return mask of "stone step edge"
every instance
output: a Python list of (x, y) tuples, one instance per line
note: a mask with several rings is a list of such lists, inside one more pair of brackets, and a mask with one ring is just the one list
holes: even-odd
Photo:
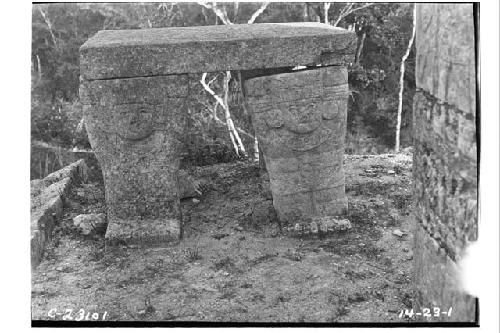
[[(87, 178), (88, 172), (88, 168), (84, 160), (81, 159), (61, 169), (50, 174), (41, 181), (46, 183), (50, 186), (52, 190), (42, 203), (38, 209), (31, 213), (30, 229), (31, 233), (30, 243), (31, 263), (32, 269), (35, 269), (41, 261), (46, 246), (50, 240), (52, 232), (56, 223), (62, 217), (64, 200), (72, 186), (76, 177), (80, 177), (84, 182)], [(38, 182), (41, 180), (33, 180)], [(40, 194), (43, 194), (43, 189)], [(49, 187), (48, 185), (44, 190)]]

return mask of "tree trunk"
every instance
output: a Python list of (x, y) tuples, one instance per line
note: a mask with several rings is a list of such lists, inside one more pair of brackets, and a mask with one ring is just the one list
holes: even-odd
[(398, 106), (397, 117), (396, 133), (395, 144), (395, 152), (398, 153), (400, 149), (400, 133), (402, 113), (402, 106), (403, 98), (404, 82), (405, 66), (405, 62), (408, 57), (412, 47), (415, 35), (416, 25), (416, 6), (414, 3), (413, 14), (413, 26), (411, 38), (410, 38), (407, 49), (405, 53), (402, 58), (400, 70), (400, 76), (399, 83), (400, 87), (399, 92)]
[(324, 20), (323, 13), (322, 13), (320, 5), (316, 5), (318, 6), (313, 6), (313, 9), (317, 17), (317, 19), (316, 17), (317, 22), (323, 22)]
[(258, 140), (256, 136), (254, 136), (254, 161), (259, 162), (259, 149)]
[[(206, 91), (210, 93), (215, 98), (216, 102), (214, 113), (219, 103), (223, 108), (225, 113), (226, 123), (231, 141), (238, 156), (240, 151), (245, 157), (247, 154), (244, 146), (237, 131), (241, 129), (234, 126), (228, 104), (229, 84), (231, 76), (231, 72), (227, 71), (224, 76), (223, 81), (223, 96), (222, 98), (213, 91), (210, 87), (210, 81), (208, 84), (204, 81), (208, 73), (204, 73), (200, 82)], [(234, 23), (229, 20), (225, 6), (221, 9), (217, 7), (217, 5), (214, 1), (212, 4), (204, 3), (199, 3), (204, 8), (211, 9), (216, 15), (216, 23), (219, 18), (223, 24), (230, 25)], [(269, 4), (268, 2), (262, 4), (252, 15), (247, 22), (247, 24), (251, 24), (262, 14)], [(235, 3), (235, 13), (234, 20), (236, 17), (239, 5)], [(254, 137), (254, 145), (258, 144), (256, 137)], [(243, 89), (241, 82), (241, 74), (239, 76), (241, 89)], [(243, 134), (248, 135), (248, 134), (242, 131)], [(215, 119), (218, 120), (215, 113)], [(258, 146), (257, 151), (258, 153)]]
[(38, 54), (36, 54), (37, 64), (37, 68), (38, 78), (40, 81), (42, 77), (42, 73), (41, 64), (40, 58)]
[(326, 2), (324, 4), (324, 22), (325, 24), (329, 24), (329, 19), (328, 12), (330, 8), (331, 4), (332, 3)]
[(362, 34), (358, 47), (355, 57), (355, 64), (359, 64), (362, 51), (364, 44), (364, 42), (366, 37), (366, 33), (365, 30)]
[(232, 120), (231, 115), (229, 109), (228, 101), (229, 89), (229, 82), (231, 78), (231, 72), (227, 71), (225, 76), (223, 85), (224, 89), (224, 98), (223, 103), (224, 103), (223, 107), (225, 111), (226, 122), (230, 136), (232, 142), (238, 156), (240, 151), (246, 156), (246, 151)]
[(48, 27), (53, 43), (56, 48), (57, 48), (57, 44), (55, 35), (54, 34), (52, 29), (52, 25), (49, 19), (46, 14), (39, 5), (38, 9), (44, 20), (44, 21)]
[(237, 23), (235, 22), (237, 22), (239, 6), (239, 2), (235, 1), (237, 2), (234, 2), (233, 7), (234, 5), (233, 22)]

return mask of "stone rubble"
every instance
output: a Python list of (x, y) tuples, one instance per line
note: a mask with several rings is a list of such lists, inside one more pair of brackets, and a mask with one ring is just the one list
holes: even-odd
[(287, 231), (296, 237), (299, 236), (326, 234), (338, 232), (344, 232), (349, 230), (353, 227), (348, 219), (341, 219), (329, 216), (324, 216), (322, 217), (315, 217), (311, 219), (311, 222), (307, 223), (296, 223), (294, 226), (286, 228), (286, 232)]
[(107, 225), (106, 216), (102, 213), (98, 214), (82, 214), (77, 216), (73, 218), (73, 223), (80, 231), (84, 235), (89, 235), (103, 232)]

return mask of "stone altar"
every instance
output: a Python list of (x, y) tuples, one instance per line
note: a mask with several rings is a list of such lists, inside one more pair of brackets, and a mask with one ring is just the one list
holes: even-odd
[[(279, 214), (285, 219), (297, 213), (287, 195), (300, 204), (302, 214), (336, 214), (346, 208), (342, 171), (343, 137), (345, 133), (346, 71), (344, 65), (353, 60), (356, 44), (356, 33), (318, 23), (269, 23), (263, 24), (169, 28), (113, 31), (100, 31), (80, 48), (81, 87), (80, 92), (89, 139), (103, 170), (109, 224), (106, 237), (108, 243), (163, 244), (180, 239), (182, 232), (177, 176), (179, 163), (179, 152), (185, 128), (186, 114), (190, 104), (190, 90), (193, 86), (192, 74), (232, 70), (241, 72), (250, 92), (249, 103), (258, 114), (261, 106), (253, 107), (254, 102), (260, 104), (267, 98), (263, 90), (253, 89), (264, 82), (274, 91), (286, 92), (292, 84), (295, 93), (302, 97), (301, 103), (288, 102), (283, 105), (284, 118), (278, 117), (268, 119), (275, 130), (268, 131), (260, 117), (256, 117), (257, 132), (261, 135), (267, 131), (273, 136), (283, 133), (284, 137), (276, 141), (263, 139), (271, 174), (277, 179), (289, 171), (293, 174), (291, 182), (273, 182), (273, 192)], [(278, 155), (276, 143), (286, 140), (286, 152)], [(321, 68), (296, 72), (290, 70), (297, 65)], [(283, 86), (277, 85), (276, 77), (284, 77), (288, 82)], [(284, 158), (292, 160), (291, 170), (281, 170), (288, 165)], [(276, 127), (281, 120), (287, 125), (282, 129)], [(282, 72), (277, 76), (265, 76)]]

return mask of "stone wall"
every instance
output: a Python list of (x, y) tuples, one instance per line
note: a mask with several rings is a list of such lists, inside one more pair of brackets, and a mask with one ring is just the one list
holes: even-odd
[(476, 321), (476, 299), (460, 290), (457, 265), (469, 243), (477, 239), (477, 176), (476, 99), (475, 34), (473, 8), (472, 4), (417, 4), (416, 48), (417, 52), (416, 78), (417, 90), (414, 99), (414, 188), (414, 209), (416, 224), (414, 251), (415, 272), (414, 276), (417, 291), (415, 309), (438, 307), (445, 311), (453, 307), (451, 316), (440, 316), (440, 321)]
[(51, 237), (52, 230), (57, 222), (62, 216), (63, 210), (63, 203), (72, 186), (77, 179), (85, 180), (87, 176), (88, 168), (84, 160), (81, 159), (57, 171), (50, 174), (46, 178), (33, 180), (30, 183), (31, 207), (30, 206), (31, 218), (30, 228), (31, 234), (31, 262), (32, 268), (35, 268), (41, 261), (45, 247)]

